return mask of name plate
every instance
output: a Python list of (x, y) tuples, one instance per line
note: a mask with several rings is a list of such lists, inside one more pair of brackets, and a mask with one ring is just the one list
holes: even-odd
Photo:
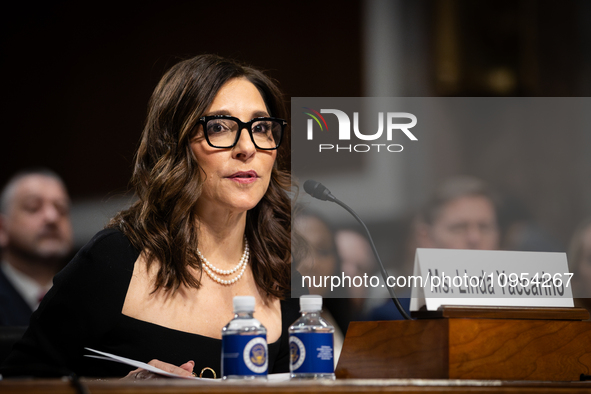
[(552, 307), (574, 307), (571, 282), (573, 274), (569, 273), (566, 253), (506, 251), (494, 251), (418, 248), (415, 257), (410, 311), (417, 311), (425, 306), (428, 311), (436, 310), (442, 305), (503, 306), (525, 307), (529, 306)]

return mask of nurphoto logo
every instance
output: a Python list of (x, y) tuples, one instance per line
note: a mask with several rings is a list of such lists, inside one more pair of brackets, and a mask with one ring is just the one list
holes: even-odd
[[(418, 141), (417, 137), (409, 130), (417, 125), (417, 119), (415, 115), (405, 112), (378, 112), (378, 128), (376, 132), (369, 132), (369, 130), (360, 130), (359, 123), (359, 112), (353, 112), (353, 133), (356, 138), (363, 141), (373, 141), (384, 140), (383, 135), (385, 129), (385, 142), (391, 142), (395, 133), (402, 132), (410, 141)], [(314, 128), (318, 129), (322, 132), (329, 132), (328, 124), (322, 114), (332, 114), (336, 116), (338, 123), (338, 141), (351, 141), (351, 121), (349, 116), (343, 111), (336, 109), (320, 109), (319, 112), (311, 108), (303, 107), (307, 111), (303, 112), (310, 117), (307, 121), (307, 140), (314, 140)], [(399, 144), (378, 143), (349, 145), (320, 143), (319, 146), (319, 152), (328, 151), (368, 152), (373, 150), (377, 151), (400, 152), (403, 150), (403, 146)], [(411, 122), (400, 122), (405, 119)]]

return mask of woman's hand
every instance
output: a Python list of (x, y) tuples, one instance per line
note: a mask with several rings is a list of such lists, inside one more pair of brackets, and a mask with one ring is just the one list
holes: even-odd
[[(174, 365), (167, 363), (154, 359), (147, 364), (171, 373), (179, 375), (188, 377), (193, 376), (193, 369), (195, 364), (192, 360), (185, 363), (178, 367)], [(162, 376), (148, 371), (139, 367), (138, 369), (132, 371), (125, 377), (122, 379), (129, 380), (144, 380), (148, 379), (161, 378)]]

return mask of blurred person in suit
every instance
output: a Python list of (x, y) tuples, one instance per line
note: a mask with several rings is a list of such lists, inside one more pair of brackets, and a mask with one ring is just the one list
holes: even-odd
[(2, 253), (2, 260), (0, 264), (0, 326), (28, 326), (31, 314), (38, 306), (41, 300), (52, 284), (53, 277), (63, 266), (72, 249), (73, 239), (70, 217), (70, 199), (64, 183), (56, 173), (48, 169), (41, 168), (24, 170), (14, 175), (7, 183), (0, 195), (0, 245)]
[[(486, 182), (474, 177), (464, 176), (458, 176), (447, 179), (437, 187), (410, 227), (413, 234), (410, 241), (420, 248), (464, 249), (493, 250), (499, 249), (500, 243), (500, 233), (498, 219), (497, 197)], [(370, 315), (372, 320), (397, 320), (402, 318), (390, 299), (382, 305), (372, 311)], [(409, 299), (402, 298), (401, 303), (406, 310), (410, 305)]]

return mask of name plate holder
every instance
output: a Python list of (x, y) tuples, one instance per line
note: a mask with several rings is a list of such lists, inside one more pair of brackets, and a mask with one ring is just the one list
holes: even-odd
[(469, 306), (443, 305), (436, 311), (429, 311), (425, 309), (411, 312), (411, 317), (418, 319), (451, 318), (471, 318), (494, 319), (547, 320), (574, 320), (578, 321), (591, 319), (589, 312), (585, 308), (541, 307), (518, 307), (496, 306)]
[(408, 282), (412, 289), (410, 311), (422, 310), (437, 311), (441, 305), (456, 305), (524, 307), (556, 307), (567, 308), (574, 307), (571, 281), (573, 274), (569, 273), (566, 253), (538, 252), (438, 249), (417, 248), (413, 275)]
[(591, 323), (588, 310), (581, 308), (545, 307), (443, 306), (434, 311), (416, 311), (411, 314), (418, 320), (400, 321), (352, 322), (349, 326), (335, 373), (338, 378), (393, 378), (519, 380), (563, 381), (579, 381), (581, 374), (589, 375), (591, 371)]

